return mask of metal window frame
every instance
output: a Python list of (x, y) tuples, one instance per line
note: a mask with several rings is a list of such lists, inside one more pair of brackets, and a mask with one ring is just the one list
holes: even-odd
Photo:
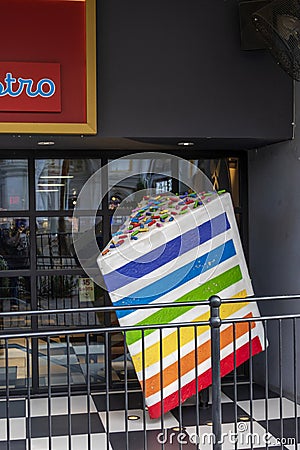
[[(35, 181), (35, 159), (82, 159), (82, 150), (58, 150), (48, 149), (46, 150), (15, 150), (9, 155), (9, 159), (27, 159), (28, 167), (29, 210), (20, 211), (0, 211), (0, 217), (16, 217), (23, 216), (29, 218), (29, 226), (31, 239), (30, 264), (30, 270), (17, 270), (17, 275), (30, 277), (31, 295), (31, 310), (38, 310), (37, 287), (37, 277), (42, 276), (65, 275), (84, 275), (85, 273), (82, 268), (68, 269), (51, 269), (45, 270), (37, 269), (36, 250), (36, 218), (41, 216), (52, 217), (71, 217), (74, 210), (36, 210)], [(239, 174), (240, 198), (240, 206), (234, 211), (241, 215), (241, 236), (246, 258), (248, 258), (248, 213), (247, 206), (248, 202), (247, 179), (247, 151), (209, 151), (189, 150), (183, 155), (181, 150), (167, 151), (171, 155), (188, 159), (211, 159), (235, 157), (239, 158), (240, 165)], [(112, 159), (129, 155), (141, 152), (139, 150), (129, 151), (97, 151), (91, 150), (84, 153), (85, 159), (100, 159), (102, 168)], [(38, 339), (32, 339), (32, 394), (47, 392), (47, 388), (39, 387)], [(101, 208), (97, 211), (97, 216), (102, 217), (103, 231), (103, 241), (108, 242), (110, 235), (110, 221), (113, 211), (108, 209), (108, 193), (104, 198)], [(109, 363), (109, 383), (110, 389), (121, 390), (125, 383), (113, 381), (111, 367), (112, 359), (110, 354)], [(109, 311), (104, 313), (104, 327), (111, 327), (111, 319)], [(37, 316), (32, 316), (32, 332), (39, 332)], [(15, 276), (16, 271), (8, 271), (0, 273), (0, 277)], [(108, 306), (111, 304), (107, 292), (104, 292), (104, 305)], [(65, 386), (54, 386), (52, 392), (64, 392)], [(7, 151), (0, 149), (0, 159), (8, 159)], [(80, 392), (81, 386), (72, 386), (72, 390)], [(111, 348), (111, 333), (108, 337), (109, 348)], [(48, 332), (55, 331), (58, 329), (49, 327)], [(174, 190), (178, 185), (178, 181), (174, 180)], [(138, 389), (138, 381), (131, 386)], [(144, 157), (147, 158), (147, 152)]]

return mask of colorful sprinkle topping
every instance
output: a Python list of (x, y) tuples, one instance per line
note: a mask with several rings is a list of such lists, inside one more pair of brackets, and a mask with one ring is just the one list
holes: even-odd
[(174, 196), (170, 196), (166, 194), (157, 195), (156, 197), (144, 196), (142, 202), (132, 211), (130, 216), (117, 232), (112, 235), (116, 240), (111, 240), (106, 248), (101, 253), (103, 256), (113, 252), (110, 251), (116, 248), (131, 240), (137, 240), (147, 233), (166, 227), (169, 222), (180, 220), (181, 215), (189, 213), (198, 208), (208, 203), (213, 199), (227, 191), (220, 190), (217, 192), (213, 191), (209, 192), (202, 192), (198, 193), (192, 192)]

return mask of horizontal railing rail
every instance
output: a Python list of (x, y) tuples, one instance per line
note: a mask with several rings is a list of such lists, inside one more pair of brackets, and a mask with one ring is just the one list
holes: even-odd
[[(131, 304), (120, 306), (108, 305), (104, 306), (75, 308), (57, 309), (38, 310), (14, 311), (0, 312), (0, 315), (7, 315), (30, 314), (34, 315), (39, 314), (54, 314), (59, 312), (63, 313), (86, 312), (99, 312), (112, 311), (137, 309), (135, 310), (144, 309), (149, 309), (169, 307), (192, 306), (210, 306), (210, 300), (199, 300), (197, 301), (169, 303), (160, 302), (162, 303), (140, 304)], [(238, 303), (242, 303), (246, 302), (251, 303), (256, 302), (258, 303), (268, 301), (277, 301), (300, 300), (300, 295), (283, 295), (281, 296), (248, 297), (246, 298), (222, 298), (222, 304)]]
[[(213, 450), (221, 450), (229, 437), (224, 435), (222, 379), (222, 365), (225, 341), (230, 334), (232, 341), (227, 343), (232, 359), (230, 364), (233, 368), (229, 385), (232, 399), (232, 425), (236, 440), (233, 448), (240, 449), (240, 423), (247, 418), (248, 427), (243, 428), (248, 431), (249, 448), (268, 448), (275, 445), (274, 438), (283, 449), (285, 444), (296, 449), (299, 441), (300, 411), (300, 370), (299, 363), (300, 313), (277, 314), (274, 306), (274, 313), (255, 317), (242, 317), (220, 318), (221, 305), (258, 302), (299, 301), (300, 295), (253, 297), (245, 299), (221, 299), (217, 296), (195, 302), (162, 303), (133, 305), (92, 307), (60, 309), (11, 311), (0, 312), (0, 319), (24, 317), (39, 317), (80, 313), (108, 313), (127, 310), (141, 310), (198, 306), (206, 306), (209, 313), (207, 320), (174, 322), (124, 326), (100, 326), (96, 325), (74, 326), (56, 325), (55, 329), (39, 328), (10, 329), (3, 326), (0, 332), (0, 399), (5, 400), (6, 429), (0, 435), (6, 435), (7, 449), (11, 449), (10, 439), (12, 435), (11, 420), (12, 397), (17, 397), (13, 375), (17, 370), (10, 363), (10, 352), (24, 354), (24, 383), (23, 395), (27, 405), (26, 434), (28, 450), (32, 449), (31, 434), (36, 422), (29, 409), (33, 398), (31, 365), (34, 345), (38, 345), (38, 361), (47, 395), (47, 434), (49, 450), (53, 448), (51, 442), (55, 436), (55, 421), (52, 415), (52, 405), (57, 394), (52, 383), (58, 372), (65, 381), (62, 385), (67, 399), (68, 426), (66, 433), (68, 440), (66, 450), (73, 450), (72, 397), (78, 395), (73, 379), (82, 379), (87, 405), (87, 437), (86, 450), (94, 450), (92, 427), (93, 413), (92, 403), (95, 395), (102, 398), (102, 409), (99, 413), (103, 424), (107, 450), (113, 438), (114, 428), (111, 402), (115, 395), (111, 380), (113, 370), (123, 384), (123, 400), (125, 444), (126, 450), (135, 450), (131, 435), (131, 427), (128, 417), (131, 411), (130, 402), (133, 378), (136, 369), (143, 381), (149, 376), (149, 362), (146, 350), (148, 333), (157, 329), (159, 338), (157, 345), (159, 371), (157, 377), (158, 394), (161, 404), (161, 415), (154, 428), (157, 432), (156, 447), (167, 448), (172, 431), (177, 441), (177, 448), (184, 449), (185, 445), (179, 438), (180, 432), (193, 444), (201, 449), (204, 428), (211, 427), (211, 441)], [(164, 377), (171, 376), (172, 382), (178, 384), (179, 400), (184, 382), (186, 351), (180, 339), (188, 327), (194, 342), (194, 350), (189, 354), (193, 361), (189, 370), (194, 371), (195, 393), (200, 390), (201, 353), (197, 352), (200, 327), (209, 327), (211, 382), (209, 398), (207, 390), (201, 390), (201, 395), (195, 395), (189, 407), (193, 408), (195, 433), (192, 441), (188, 430), (191, 425), (187, 418), (185, 404), (180, 400), (173, 412), (178, 425), (173, 431), (169, 429), (164, 414)], [(148, 433), (154, 426), (148, 416), (146, 401), (147, 384), (146, 390), (140, 401), (141, 416), (142, 446), (138, 449), (151, 450)], [(243, 336), (248, 347), (248, 380), (238, 381), (238, 343)], [(135, 368), (127, 349), (127, 336), (136, 331), (140, 332), (141, 359)], [(177, 360), (166, 363), (164, 357), (167, 351), (163, 338), (174, 330), (177, 335)], [(252, 338), (254, 323), (260, 323), (264, 331), (262, 352), (255, 355)], [(118, 358), (113, 359), (112, 339), (117, 333), (119, 337), (117, 342)], [(293, 430), (292, 436), (286, 436), (285, 414), (288, 409), (288, 419)], [(248, 397), (240, 404), (240, 391), (242, 384), (247, 386)], [(264, 406), (262, 413), (257, 410), (257, 392), (261, 393)], [(274, 426), (274, 411), (276, 407), (277, 431)], [(265, 436), (256, 432), (264, 426)], [(272, 435), (272, 440), (265, 442), (268, 434)], [(243, 323), (243, 335), (238, 330)], [(231, 330), (225, 338), (224, 331)], [(243, 418), (241, 404), (245, 407)], [(171, 372), (165, 372), (169, 365)]]

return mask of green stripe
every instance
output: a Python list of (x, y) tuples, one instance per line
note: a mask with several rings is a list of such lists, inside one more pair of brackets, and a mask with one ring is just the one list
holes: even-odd
[[(235, 266), (218, 276), (210, 280), (179, 298), (173, 303), (180, 302), (187, 302), (205, 300), (239, 281), (242, 279), (242, 274), (239, 266)], [(138, 327), (146, 325), (165, 324), (173, 321), (181, 315), (194, 308), (194, 306), (188, 306), (190, 307), (165, 308), (161, 309), (135, 325)], [(128, 331), (126, 335), (127, 346), (136, 342), (142, 338), (142, 332), (139, 330), (135, 331)], [(155, 331), (155, 329), (144, 330), (144, 337)]]

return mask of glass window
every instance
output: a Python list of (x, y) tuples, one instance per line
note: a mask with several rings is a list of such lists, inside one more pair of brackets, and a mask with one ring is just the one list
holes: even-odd
[[(132, 360), (132, 359), (126, 345), (124, 348), (124, 333), (115, 332), (110, 334), (111, 356), (112, 381), (116, 383), (120, 382), (125, 379), (125, 369), (127, 369), (127, 380), (129, 383), (138, 381)], [(113, 311), (111, 314), (111, 322), (112, 326), (117, 326), (118, 320), (115, 313)]]
[(71, 385), (85, 385), (87, 382), (87, 354), (89, 357), (89, 374), (91, 383), (104, 384), (106, 381), (105, 358), (105, 339), (101, 334), (93, 335), (89, 334), (89, 344), (84, 338), (78, 339), (78, 335), (71, 335), (68, 341), (66, 336), (59, 336), (54, 340), (41, 339), (38, 341), (39, 361), (39, 386), (46, 386), (49, 384), (52, 386), (66, 386), (69, 381)]
[[(37, 159), (35, 163), (35, 174), (36, 206), (36, 210), (73, 210), (76, 204), (78, 195), (81, 189), (90, 176), (96, 172), (101, 167), (101, 161), (97, 159)], [(95, 189), (94, 195), (100, 198), (101, 186), (99, 186), (99, 192)], [(90, 205), (86, 205), (88, 210)]]
[(2, 159), (0, 162), (0, 211), (27, 210), (29, 207), (28, 182), (28, 163), (26, 159)]
[(240, 175), (239, 160), (240, 159), (231, 157), (232, 158), (228, 158), (228, 162), (229, 172), (231, 187), (231, 192), (233, 200), (235, 207), (239, 207), (241, 206), (240, 201), (240, 184), (239, 179)]
[(76, 268), (77, 266), (76, 258), (72, 243), (72, 217), (38, 217), (36, 222), (37, 262), (37, 269), (57, 269)]
[[(235, 207), (240, 207), (239, 186), (239, 162), (238, 158), (230, 157), (232, 158), (205, 159), (193, 160), (190, 161), (204, 173), (212, 183), (214, 189), (219, 190), (225, 190), (231, 193), (233, 202)], [(199, 180), (196, 178), (193, 182), (199, 191), (205, 190), (205, 186), (203, 186), (203, 179)], [(184, 191), (184, 186), (181, 186), (180, 191)], [(191, 177), (198, 177), (194, 174), (190, 174)]]
[(126, 159), (121, 158), (119, 159), (109, 161), (108, 177), (109, 193), (109, 209), (113, 210), (116, 209), (123, 200), (132, 194), (140, 190), (151, 188), (154, 188), (156, 193), (165, 192), (167, 188), (172, 187), (172, 174), (171, 159), (166, 158), (158, 159), (144, 159), (136, 158)]
[[(82, 217), (78, 218), (68, 217), (38, 217), (36, 223), (37, 257), (37, 269), (67, 269), (80, 267), (74, 248), (72, 234), (72, 225), (74, 225), (74, 231), (81, 237), (87, 256), (92, 257), (91, 252), (97, 251), (96, 258), (103, 247), (102, 230), (102, 217), (96, 217), (96, 219), (89, 217)], [(99, 248), (94, 250), (84, 238), (84, 233), (80, 235), (81, 229), (86, 230), (88, 226), (95, 227), (95, 232), (96, 238)]]
[[(12, 276), (8, 277), (4, 276), (0, 278), (0, 312), (21, 311), (31, 310), (31, 302), (30, 279), (29, 277), (17, 276)], [(30, 316), (23, 315), (21, 316), (0, 317), (0, 329), (15, 328), (22, 328), (30, 326), (31, 324)]]
[[(27, 344), (30, 346), (30, 341), (26, 342), (25, 338), (8, 339), (7, 356), (6, 353), (4, 340), (0, 342), (0, 390), (5, 389), (6, 385), (6, 365), (8, 370), (9, 384), (10, 388), (25, 387), (30, 380), (28, 380), (27, 361), (27, 352), (30, 352), (30, 348), (26, 348)], [(23, 312), (31, 309), (30, 277), (17, 276), (11, 277), (4, 276), (0, 278), (0, 312)], [(18, 330), (32, 327), (31, 316), (25, 315), (6, 316), (0, 317), (0, 328), (3, 330)], [(31, 359), (31, 352), (29, 355), (29, 363)], [(31, 374), (30, 367), (28, 372)]]
[(30, 265), (30, 250), (29, 227), (29, 219), (22, 217), (0, 217), (0, 270), (13, 270), (28, 269)]
[[(50, 377), (52, 385), (66, 385), (68, 381), (68, 370), (67, 351), (70, 355), (70, 384), (85, 384), (87, 372), (86, 355), (89, 354), (90, 366), (89, 365), (91, 383), (105, 382), (105, 365), (104, 338), (99, 334), (95, 335), (90, 334), (88, 351), (85, 337), (81, 335), (70, 336), (69, 345), (64, 335), (48, 342), (44, 340), (39, 340), (39, 386), (46, 386)], [(68, 309), (104, 306), (104, 291), (90, 279), (84, 276), (58, 275), (50, 276), (41, 276), (37, 278), (37, 286), (38, 308), (42, 310), (53, 309)], [(39, 328), (67, 327), (104, 326), (104, 312), (84, 312), (64, 313), (59, 313), (40, 316), (39, 321)], [(48, 352), (50, 356), (50, 367), (48, 367)]]
[[(49, 276), (41, 276), (37, 278), (37, 288), (38, 308), (42, 310), (53, 309), (65, 309), (93, 307), (104, 305), (104, 290), (85, 276), (69, 275), (56, 275)], [(48, 315), (42, 315), (40, 318), (40, 326), (81, 326), (104, 325), (104, 320), (103, 313), (89, 313), (85, 312), (63, 313)]]
[[(5, 392), (6, 388), (6, 374), (8, 374), (9, 384), (10, 389), (21, 389), (31, 385), (32, 379), (32, 368), (31, 370), (32, 355), (31, 340), (26, 341), (26, 338), (15, 338), (11, 339), (8, 339), (8, 346), (7, 353), (3, 342), (0, 354), (0, 390)], [(27, 363), (29, 363), (29, 368), (27, 367)]]
[[(232, 195), (239, 225), (244, 223), (244, 210), (240, 200), (241, 165), (239, 157), (205, 158), (190, 161), (196, 166), (174, 162), (171, 156), (163, 154), (153, 159), (147, 154), (109, 160), (108, 170), (96, 178), (76, 218), (71, 217), (73, 210), (78, 201), (78, 195), (88, 179), (101, 168), (102, 161), (97, 158), (98, 152), (89, 152), (90, 158), (82, 158), (70, 152), (56, 153), (56, 158), (47, 158), (43, 152), (38, 158), (20, 151), (19, 159), (0, 159), (0, 311), (18, 313), (14, 316), (0, 318), (0, 329), (57, 330), (58, 335), (50, 338), (39, 338), (34, 341), (39, 343), (31, 348), (31, 339), (15, 338), (9, 340), (7, 365), (4, 343), (0, 340), (0, 391), (5, 388), (5, 374), (8, 366), (10, 389), (25, 388), (31, 381), (35, 390), (42, 386), (66, 386), (70, 369), (71, 385), (84, 385), (87, 381), (87, 355), (89, 359), (90, 382), (99, 385), (106, 382), (105, 365), (105, 338), (95, 329), (108, 325), (118, 326), (118, 321), (114, 311), (104, 313), (91, 311), (90, 307), (110, 304), (108, 293), (91, 280), (85, 272), (87, 268), (100, 274), (96, 260), (110, 234), (116, 232), (144, 194), (143, 189), (153, 189), (152, 193), (157, 194), (170, 191), (180, 193), (187, 191), (187, 180), (198, 182), (199, 190), (205, 190), (213, 185), (218, 190), (227, 189)], [(109, 338), (109, 379), (119, 387), (124, 379), (127, 367), (127, 380), (137, 384), (134, 367), (124, 342), (124, 334), (117, 329)], [(72, 331), (90, 327), (88, 341), (83, 333), (66, 337), (64, 329)], [(33, 307), (44, 312), (39, 318), (31, 319), (27, 312)], [(74, 229), (80, 255), (80, 264), (74, 248), (72, 233)], [(202, 170), (207, 176), (196, 180), (196, 167)], [(102, 194), (108, 188), (107, 202), (101, 203)], [(96, 220), (94, 216), (94, 205), (99, 205)], [(56, 314), (49, 314), (50, 309), (60, 309)], [(34, 243), (30, 233), (35, 228)], [(92, 233), (96, 238), (97, 246), (91, 238)], [(35, 255), (30, 254), (30, 248), (34, 248)], [(108, 153), (113, 158), (119, 154)], [(33, 195), (28, 195), (30, 185)], [(68, 348), (70, 358), (68, 367)]]

